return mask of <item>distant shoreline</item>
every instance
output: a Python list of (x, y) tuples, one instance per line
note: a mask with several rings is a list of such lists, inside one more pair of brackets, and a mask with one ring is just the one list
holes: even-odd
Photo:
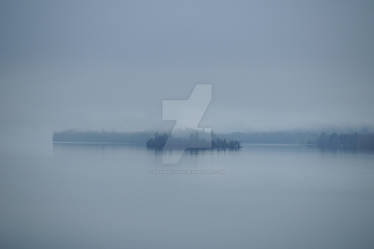
[[(182, 139), (171, 137), (171, 146), (167, 149), (239, 149), (243, 146), (308, 146), (318, 148), (322, 150), (363, 151), (374, 151), (374, 133), (366, 132), (347, 132), (343, 133), (306, 131), (302, 132), (296, 131), (285, 131), (283, 132), (254, 132), (250, 133), (236, 132), (221, 134), (216, 134), (212, 133), (214, 139), (210, 141), (213, 144), (209, 144), (208, 141), (204, 141), (203, 136), (193, 132)], [(80, 131), (68, 130), (54, 133), (52, 139), (53, 144), (92, 145), (112, 145), (135, 146), (143, 146), (151, 149), (162, 150), (170, 137), (170, 133), (161, 133), (148, 131), (142, 132), (132, 132)]]

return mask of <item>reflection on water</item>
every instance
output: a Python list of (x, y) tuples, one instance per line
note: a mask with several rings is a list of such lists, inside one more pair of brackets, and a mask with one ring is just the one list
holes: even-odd
[(185, 154), (179, 164), (169, 166), (162, 163), (162, 154), (142, 148), (119, 145), (77, 145), (55, 144), (53, 148), (53, 156), (40, 157), (3, 157), (0, 169), (1, 196), (0, 219), (0, 248), (211, 248), (373, 248), (374, 214), (374, 155), (362, 153), (338, 153), (321, 152), (312, 148), (296, 146), (245, 146), (239, 151), (204, 151)]

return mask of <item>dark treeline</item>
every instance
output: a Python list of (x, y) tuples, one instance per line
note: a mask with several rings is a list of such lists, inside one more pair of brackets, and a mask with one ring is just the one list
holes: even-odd
[(240, 142), (236, 140), (231, 140), (223, 138), (220, 138), (213, 134), (211, 134), (211, 137), (207, 137), (207, 134), (195, 133), (190, 134), (187, 136), (178, 137), (174, 137), (169, 134), (165, 133), (156, 133), (153, 137), (148, 140), (146, 144), (147, 148), (152, 149), (160, 150), (165, 149), (166, 145), (167, 149), (176, 149), (199, 150), (211, 149), (220, 150), (237, 150), (241, 148)]
[(140, 132), (125, 132), (91, 131), (79, 131), (70, 130), (66, 131), (56, 132), (53, 135), (53, 141), (59, 143), (59, 142), (80, 143), (103, 144), (127, 144), (143, 146), (155, 149), (163, 149), (169, 138), (168, 148), (181, 149), (185, 148), (198, 149), (237, 149), (241, 147), (241, 143), (264, 144), (288, 144), (313, 145), (321, 149), (326, 150), (374, 150), (374, 132), (319, 132), (315, 131), (305, 132), (290, 131), (278, 132), (264, 132), (240, 133), (240, 132), (221, 134), (217, 135), (212, 133), (209, 140), (206, 136), (207, 134), (190, 131), (182, 132), (180, 136), (170, 137), (168, 133)]
[(334, 133), (329, 134), (324, 132), (317, 138), (316, 145), (320, 148), (326, 150), (367, 150), (374, 151), (374, 133), (361, 133), (363, 134), (355, 133), (340, 134)]
[[(320, 133), (316, 132), (281, 131), (279, 132), (237, 132), (222, 134), (213, 134), (212, 146), (221, 147), (235, 147), (235, 145), (229, 143), (235, 141), (243, 143), (264, 144), (310, 144), (317, 140)], [(82, 131), (66, 130), (68, 131), (55, 132), (53, 136), (53, 142), (76, 142), (99, 143), (121, 143), (145, 145), (149, 139), (153, 137), (155, 133), (151, 131), (147, 132), (130, 132), (124, 133), (124, 132), (92, 131)], [(190, 142), (195, 144), (196, 137), (194, 137)], [(159, 136), (167, 134), (168, 133), (158, 133)], [(187, 131), (183, 133), (195, 133), (192, 131)], [(187, 141), (180, 141), (183, 145)], [(203, 145), (204, 141), (197, 141)], [(199, 134), (201, 139), (204, 134)], [(158, 140), (162, 141), (161, 136)]]
[(320, 132), (314, 131), (270, 131), (266, 132), (238, 132), (226, 133), (219, 136), (223, 138), (237, 140), (243, 143), (256, 144), (312, 144), (319, 136)]

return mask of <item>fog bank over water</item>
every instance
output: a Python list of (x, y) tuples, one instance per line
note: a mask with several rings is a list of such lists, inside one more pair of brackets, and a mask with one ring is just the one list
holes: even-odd
[(53, 131), (67, 129), (133, 131), (171, 128), (172, 123), (161, 120), (161, 100), (166, 99), (186, 99), (196, 83), (209, 83), (213, 85), (212, 100), (200, 126), (223, 132), (236, 131), (332, 128), (374, 126), (373, 78), (374, 54), (372, 47), (374, 40), (373, 1), (270, 1), (265, 3), (261, 1), (200, 1), (66, 1), (62, 2), (46, 1), (2, 1), (0, 5), (2, 38), (0, 42), (0, 132), (6, 141), (15, 139), (49, 141)]
[(373, 249), (374, 211), (374, 0), (194, 0), (0, 0), (0, 248), (75, 249), (87, 248), (222, 249), (227, 248), (328, 249)]

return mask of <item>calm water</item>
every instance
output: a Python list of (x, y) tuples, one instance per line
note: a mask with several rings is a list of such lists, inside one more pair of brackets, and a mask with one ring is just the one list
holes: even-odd
[(52, 154), (47, 156), (17, 155), (2, 155), (0, 170), (0, 244), (0, 248), (67, 248), (71, 249), (98, 248), (153, 248), (157, 249), (196, 248), (271, 248), (298, 249), (302, 248), (331, 249), (374, 248), (374, 155), (361, 153), (324, 153), (308, 148), (289, 146), (248, 146), (237, 152), (209, 152), (185, 155), (179, 164), (171, 166), (162, 165), (162, 155), (139, 148), (108, 146), (80, 146), (54, 145)]

